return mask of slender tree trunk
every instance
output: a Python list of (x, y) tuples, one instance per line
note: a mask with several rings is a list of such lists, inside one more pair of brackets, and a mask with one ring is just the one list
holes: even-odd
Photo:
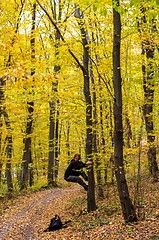
[(70, 154), (71, 156), (70, 149), (70, 123), (68, 120), (67, 126), (67, 130), (66, 141), (67, 155), (68, 159), (68, 164), (70, 161)]
[[(55, 173), (56, 170), (55, 169), (57, 163), (56, 158), (58, 161), (58, 123), (58, 119), (56, 119), (56, 113), (57, 102), (55, 98), (50, 104), (50, 121), (49, 145), (49, 150), (48, 169), (48, 184), (53, 186), (57, 186), (56, 181), (56, 176), (57, 172)], [(56, 78), (56, 83), (52, 83), (52, 92), (54, 95), (57, 94), (58, 81)], [(60, 69), (60, 66), (55, 66), (54, 68), (55, 74), (56, 76)]]
[[(104, 129), (103, 125), (104, 127), (103, 116), (103, 104), (101, 100), (100, 101), (100, 120), (101, 136), (101, 149), (104, 162), (104, 182), (105, 186), (107, 184), (108, 176), (108, 161), (106, 157), (106, 153), (105, 149), (106, 147), (106, 143), (104, 133)], [(101, 91), (102, 89), (100, 75), (99, 77), (100, 93), (100, 99), (102, 98)]]
[(126, 112), (125, 121), (125, 141), (124, 145), (128, 148), (132, 147), (131, 146), (130, 143), (130, 139), (132, 139), (132, 134), (130, 121), (127, 113)]
[(11, 128), (9, 118), (7, 113), (5, 112), (3, 112), (5, 122), (6, 126), (6, 127), (8, 131), (6, 139), (7, 146), (6, 147), (6, 160), (7, 158), (6, 167), (6, 175), (8, 191), (11, 192), (13, 191), (13, 184), (12, 179), (11, 166), (12, 152), (13, 146), (12, 141)]
[(100, 170), (101, 162), (98, 153), (99, 150), (97, 144), (97, 121), (98, 123), (97, 114), (96, 97), (96, 93), (94, 77), (92, 66), (91, 60), (90, 62), (90, 77), (92, 81), (93, 91), (93, 95), (92, 99), (93, 105), (93, 153), (95, 156), (95, 165), (96, 169), (97, 183), (97, 193), (99, 198), (103, 198), (104, 196), (102, 185), (101, 168)]
[[(84, 93), (86, 105), (86, 152), (86, 156), (88, 160), (92, 160), (92, 138), (93, 140), (92, 129), (93, 125), (92, 118), (92, 102), (90, 90), (90, 85), (89, 66), (89, 48), (87, 38), (87, 33), (84, 26), (84, 18), (83, 14), (79, 8), (78, 7), (75, 11), (75, 16), (77, 19), (80, 28), (82, 40), (83, 50), (83, 68), (84, 88)], [(93, 165), (89, 168), (88, 175), (88, 182), (87, 201), (87, 208), (88, 212), (90, 212), (94, 210), (96, 210), (95, 193), (95, 183)]]
[(59, 163), (59, 141), (58, 143), (59, 139), (59, 104), (60, 104), (58, 99), (57, 104), (57, 108), (56, 117), (56, 121), (55, 136), (55, 181), (57, 182), (58, 177)]
[(49, 150), (48, 167), (48, 185), (56, 186), (55, 185), (57, 184), (55, 184), (54, 167), (55, 163), (54, 165), (54, 149), (55, 151), (54, 142), (55, 125), (55, 104), (53, 100), (50, 104), (50, 119), (49, 136)]
[[(3, 104), (4, 106), (4, 91), (5, 81), (2, 76), (0, 79), (0, 179), (2, 178), (1, 173), (2, 175), (1, 169), (2, 171), (3, 161), (2, 146), (2, 139), (3, 129), (2, 131), (3, 123), (2, 118), (3, 114), (2, 113), (4, 108)], [(1, 184), (1, 180), (0, 182)]]
[[(2, 118), (1, 109), (0, 111), (0, 186), (2, 183), (2, 168), (3, 164), (2, 155), (2, 129), (1, 129), (3, 125), (2, 122)], [(0, 94), (1, 96), (1, 92)]]
[[(24, 146), (22, 162), (22, 167), (20, 179), (20, 189), (22, 190), (27, 188), (28, 184), (28, 182), (31, 187), (33, 184), (33, 170), (32, 149), (31, 151), (32, 145), (32, 138), (30, 135), (32, 134), (33, 130), (33, 120), (34, 102), (33, 101), (27, 102), (27, 109), (28, 111), (27, 122), (26, 126), (25, 137), (23, 141), (24, 142)], [(36, 4), (33, 4), (32, 9), (32, 19), (31, 38), (30, 42), (31, 48), (31, 61), (32, 65), (31, 70), (31, 75), (32, 77), (35, 73), (35, 37), (34, 35), (35, 31), (36, 11)]]
[[(50, 104), (50, 122), (49, 141), (49, 149), (48, 168), (48, 184), (53, 186), (57, 186), (56, 181), (58, 173), (58, 154), (59, 156), (58, 149), (58, 131), (59, 131), (58, 117), (59, 113), (58, 110), (55, 109), (58, 108), (59, 102), (59, 100), (55, 98), (55, 99), (52, 100)], [(54, 73), (56, 81), (52, 83), (52, 94), (55, 96), (57, 96), (58, 86), (58, 74), (60, 70), (60, 66), (59, 65), (55, 65), (54, 68)], [(58, 17), (57, 14), (57, 9), (56, 2), (54, 2), (54, 6), (52, 6), (52, 10), (53, 18), (55, 21), (60, 21), (61, 19), (62, 10), (61, 5), (61, 1), (59, 1), (59, 8)], [(55, 33), (55, 56), (58, 60), (59, 50), (59, 43), (61, 36), (58, 30), (56, 28)]]
[[(113, 130), (113, 109), (111, 101), (109, 101), (110, 116), (110, 133), (111, 141), (111, 145), (112, 149), (114, 147), (114, 143)], [(114, 173), (114, 156), (112, 152), (110, 158), (111, 173), (111, 182), (113, 185), (114, 181), (114, 176), (115, 178)]]
[[(5, 140), (6, 144), (6, 174), (7, 184), (8, 192), (12, 192), (13, 190), (13, 185), (11, 169), (12, 150), (13, 146), (12, 145), (12, 139), (11, 128), (8, 114), (7, 113), (5, 110), (4, 101), (5, 101), (4, 92), (4, 87), (6, 84), (6, 80), (5, 80), (2, 78), (0, 78), (0, 119), (1, 123), (0, 127), (2, 127), (2, 117), (4, 117), (4, 121), (6, 126), (7, 131), (7, 135)], [(0, 161), (1, 161), (0, 168), (3, 164), (2, 159)], [(2, 144), (0, 144), (0, 150), (2, 150), (1, 145)], [(1, 135), (0, 137), (2, 137), (2, 133), (1, 131)], [(0, 138), (0, 142), (1, 143), (1, 141), (2, 142)], [(2, 153), (1, 151), (1, 155), (2, 157)]]
[(10, 192), (14, 191), (13, 190), (12, 174), (11, 172), (12, 166), (11, 168), (12, 164), (11, 166), (12, 152), (12, 135), (8, 135), (10, 136), (7, 136), (7, 140), (6, 155), (7, 159), (6, 166), (6, 175), (7, 183), (8, 191)]
[(119, 6), (119, 0), (114, 0), (113, 3), (113, 14), (114, 32), (113, 37), (114, 35), (113, 44), (113, 74), (114, 96), (114, 149), (114, 153), (115, 173), (120, 201), (125, 222), (132, 222), (137, 221), (137, 217), (132, 203), (130, 198), (127, 184), (125, 175), (125, 171), (123, 161), (123, 138), (122, 115), (122, 95), (121, 82), (122, 84), (120, 65), (120, 54), (121, 32), (121, 26), (120, 13), (116, 10)]

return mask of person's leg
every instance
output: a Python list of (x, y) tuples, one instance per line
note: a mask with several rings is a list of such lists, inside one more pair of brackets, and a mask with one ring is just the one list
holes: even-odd
[(88, 181), (88, 177), (84, 171), (82, 171), (80, 175), (84, 178), (84, 180)]
[(88, 186), (80, 177), (76, 176), (69, 176), (66, 180), (65, 178), (66, 181), (71, 182), (76, 182), (80, 184), (86, 191), (88, 190)]

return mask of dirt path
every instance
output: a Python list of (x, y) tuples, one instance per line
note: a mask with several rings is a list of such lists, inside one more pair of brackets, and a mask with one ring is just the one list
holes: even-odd
[[(45, 239), (70, 239), (68, 238), (60, 238), (60, 231), (65, 231), (65, 229), (60, 230), (55, 232), (44, 233), (43, 230), (48, 227), (50, 220), (55, 214), (59, 214), (62, 220), (62, 221), (67, 220), (67, 216), (64, 215), (64, 211), (69, 201), (75, 199), (81, 191), (81, 188), (76, 185), (72, 186), (64, 189), (60, 188), (38, 192), (29, 196), (21, 197), (17, 199), (14, 203), (14, 205), (5, 210), (5, 213), (1, 216), (0, 221), (0, 240), (30, 240), (34, 239), (38, 240)], [(70, 230), (68, 227), (66, 231)]]

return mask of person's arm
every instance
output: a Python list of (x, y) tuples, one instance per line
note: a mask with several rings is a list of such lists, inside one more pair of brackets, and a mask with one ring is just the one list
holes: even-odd
[(88, 161), (84, 164), (88, 165), (92, 165), (93, 163), (93, 161)]
[(78, 161), (78, 166), (80, 169), (86, 167), (87, 166), (86, 163), (82, 162), (83, 161)]
[(81, 168), (89, 166), (87, 165), (92, 165), (94, 163), (92, 161), (88, 161), (84, 163), (80, 161), (78, 163), (80, 167)]

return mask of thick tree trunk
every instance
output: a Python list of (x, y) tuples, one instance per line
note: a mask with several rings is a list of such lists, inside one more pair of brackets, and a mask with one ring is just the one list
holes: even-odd
[(147, 67), (145, 62), (142, 67), (143, 75), (144, 100), (143, 111), (146, 127), (147, 137), (148, 147), (148, 151), (147, 153), (148, 157), (149, 169), (150, 173), (153, 177), (154, 181), (157, 181), (158, 176), (158, 167), (156, 159), (156, 147), (154, 141), (155, 143), (154, 126), (153, 117), (154, 87), (154, 79), (153, 81), (154, 71), (153, 63), (154, 55), (154, 45), (149, 41), (145, 42), (143, 42), (142, 47), (142, 54), (146, 54), (147, 63)]
[[(154, 67), (154, 59), (155, 45), (153, 37), (154, 37), (153, 32), (156, 31), (156, 24), (154, 18), (147, 18), (147, 9), (143, 6), (140, 7), (142, 16), (138, 26), (139, 26), (138, 31), (139, 29), (140, 34), (143, 35), (144, 39), (142, 42), (142, 47), (141, 45), (142, 51), (141, 55), (145, 55), (146, 59), (143, 63), (142, 68), (143, 76), (143, 80), (144, 98), (143, 113), (145, 121), (147, 136), (147, 141), (149, 145), (147, 154), (148, 158), (149, 168), (150, 173), (155, 181), (157, 181), (158, 177), (158, 167), (156, 159), (156, 149), (155, 142), (154, 127), (153, 116), (154, 94), (154, 76), (155, 72)], [(151, 32), (152, 34), (149, 33)]]
[(113, 74), (114, 96), (114, 149), (114, 155), (115, 173), (119, 195), (120, 201), (125, 222), (132, 222), (137, 221), (137, 217), (132, 203), (130, 198), (127, 184), (125, 175), (125, 171), (123, 161), (123, 137), (122, 116), (122, 93), (121, 86), (122, 78), (121, 80), (120, 59), (120, 53), (121, 31), (121, 24), (120, 15), (116, 8), (119, 7), (119, 0), (114, 0), (113, 3), (115, 5), (113, 9), (113, 17), (114, 29), (113, 50)]

